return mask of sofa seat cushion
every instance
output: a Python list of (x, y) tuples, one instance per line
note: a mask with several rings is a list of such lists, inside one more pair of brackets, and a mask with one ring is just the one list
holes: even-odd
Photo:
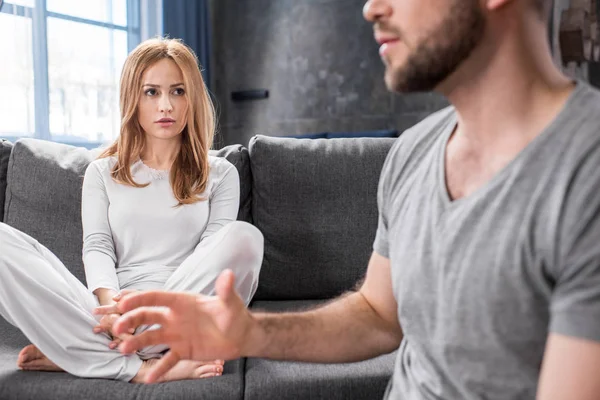
[(119, 399), (194, 399), (211, 400), (232, 399), (243, 400), (244, 368), (244, 360), (226, 362), (223, 375), (219, 377), (147, 385), (108, 380), (79, 378), (67, 373), (23, 371), (17, 369), (16, 364), (18, 354), (21, 348), (30, 343), (19, 330), (11, 326), (0, 317), (0, 400), (36, 400), (40, 399), (57, 400), (87, 399), (92, 400)]
[(259, 136), (252, 138), (249, 148), (253, 179), (252, 198), (252, 216), (254, 225), (262, 231), (265, 240), (264, 258), (255, 300), (298, 300), (331, 298), (353, 288), (366, 272), (378, 223), (377, 190), (381, 170), (386, 156), (396, 139), (386, 138), (362, 138), (302, 140)]
[[(5, 222), (31, 236), (53, 252), (81, 282), (85, 283), (82, 255), (81, 195), (84, 174), (88, 164), (100, 154), (100, 149), (90, 150), (78, 147), (34, 139), (21, 139), (15, 143), (10, 158), (8, 169), (8, 185), (6, 193)], [(237, 144), (212, 153), (216, 155), (225, 157), (236, 166), (240, 175), (241, 193), (240, 210), (238, 216), (245, 220), (249, 220), (251, 183), (247, 150)]]
[[(380, 356), (373, 359), (354, 363), (334, 364), (322, 364), (276, 361), (249, 358), (246, 362), (245, 395), (245, 400), (278, 400), (309, 399), (348, 400), (381, 399), (385, 393), (385, 389), (392, 374), (396, 352)], [(311, 308), (320, 302), (301, 301), (258, 301), (251, 305), (253, 309), (276, 312)]]

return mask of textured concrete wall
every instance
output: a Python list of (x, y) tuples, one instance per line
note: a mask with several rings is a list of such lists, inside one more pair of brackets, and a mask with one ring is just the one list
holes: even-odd
[[(434, 94), (395, 95), (386, 90), (383, 80), (384, 68), (378, 54), (378, 47), (373, 38), (372, 26), (362, 18), (363, 0), (214, 0), (212, 4), (213, 20), (213, 90), (219, 106), (221, 133), (216, 146), (237, 143), (246, 144), (255, 133), (277, 136), (317, 132), (359, 131), (385, 129), (405, 129), (448, 103), (442, 97)], [(270, 93), (269, 99), (243, 102), (232, 102), (230, 92), (255, 88), (268, 89)]]

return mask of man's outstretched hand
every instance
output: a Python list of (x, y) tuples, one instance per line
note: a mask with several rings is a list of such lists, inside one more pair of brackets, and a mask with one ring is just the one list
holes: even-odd
[(123, 314), (113, 325), (113, 333), (118, 336), (142, 325), (160, 324), (160, 329), (148, 330), (138, 335), (130, 336), (119, 345), (120, 351), (126, 355), (150, 345), (167, 344), (170, 348), (169, 352), (158, 362), (153, 367), (147, 378), (148, 383), (155, 382), (174, 366), (180, 360), (207, 360), (218, 359), (231, 360), (245, 355), (245, 347), (250, 340), (255, 320), (247, 309), (243, 301), (234, 290), (234, 276), (232, 271), (226, 270), (216, 280), (216, 296), (207, 296), (172, 292), (148, 291), (129, 294), (123, 297), (115, 306), (98, 307), (94, 312), (98, 314), (109, 314), (115, 312)]

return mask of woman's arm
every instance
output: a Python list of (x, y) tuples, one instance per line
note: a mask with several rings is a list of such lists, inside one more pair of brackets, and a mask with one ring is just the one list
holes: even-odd
[(106, 305), (112, 305), (117, 304), (115, 303), (117, 302), (112, 299), (118, 294), (118, 292), (112, 289), (102, 288), (98, 288), (93, 292), (97, 297), (99, 301), (99, 304), (103, 306)]
[(108, 219), (109, 200), (107, 195), (106, 188), (98, 163), (91, 163), (86, 171), (83, 184), (82, 197), (83, 252), (83, 259), (87, 284), (90, 291), (98, 297), (100, 304), (113, 304), (112, 297), (119, 292), (119, 284), (115, 268), (116, 258), (110, 225)]
[(236, 220), (238, 215), (240, 196), (240, 186), (239, 175), (236, 168), (232, 165), (228, 163), (228, 167), (210, 195), (210, 207), (208, 223), (204, 232), (202, 233), (199, 246), (203, 240), (209, 237), (227, 224)]

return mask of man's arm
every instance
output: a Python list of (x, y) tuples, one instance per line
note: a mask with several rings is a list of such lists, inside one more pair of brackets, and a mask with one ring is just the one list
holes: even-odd
[(250, 339), (243, 356), (316, 362), (351, 362), (371, 358), (397, 349), (402, 338), (402, 333), (397, 316), (397, 306), (392, 290), (390, 264), (389, 259), (373, 253), (369, 263), (366, 279), (359, 291), (345, 296), (323, 307), (311, 311), (279, 314), (253, 313), (255, 322), (252, 328)]
[(547, 341), (537, 395), (537, 400), (600, 400), (600, 343), (588, 340), (556, 334), (550, 334)]
[(149, 291), (126, 295), (115, 305), (100, 307), (95, 310), (95, 314), (109, 314), (115, 312), (124, 314), (113, 326), (113, 332), (117, 335), (123, 334), (138, 326), (160, 324), (160, 329), (146, 331), (139, 335), (127, 337), (119, 347), (122, 353), (130, 353), (153, 344), (167, 344), (171, 349), (153, 368), (146, 381), (154, 382), (176, 365), (179, 360), (235, 359), (243, 356), (322, 362), (341, 362), (365, 359), (395, 350), (402, 339), (402, 332), (397, 317), (397, 306), (392, 290), (390, 264), (388, 259), (374, 253), (369, 263), (366, 279), (359, 292), (344, 297), (316, 310), (303, 312), (278, 314), (251, 313), (234, 290), (234, 277), (232, 271), (224, 271), (215, 284), (217, 296), (206, 296), (183, 293)]

